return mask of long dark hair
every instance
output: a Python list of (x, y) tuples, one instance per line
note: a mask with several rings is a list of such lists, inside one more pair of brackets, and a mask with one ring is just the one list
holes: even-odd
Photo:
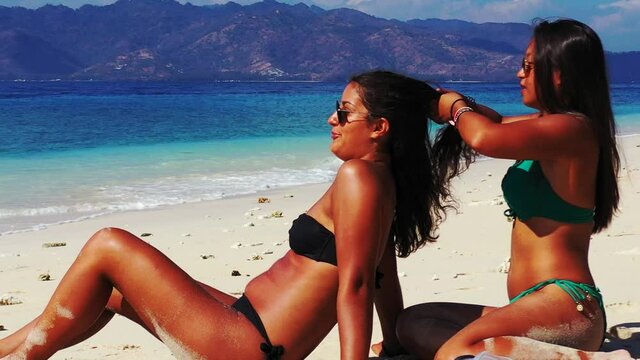
[[(599, 36), (588, 26), (571, 18), (552, 21), (539, 21), (534, 29), (535, 58), (534, 62), (536, 91), (541, 109), (550, 113), (567, 113), (574, 112), (582, 114), (588, 119), (598, 140), (599, 148), (593, 233), (598, 232), (607, 227), (618, 208), (619, 194), (617, 179), (620, 163), (615, 137), (616, 128), (611, 104), (604, 52)], [(554, 72), (559, 72), (561, 79), (559, 89), (554, 84)]]
[(396, 193), (396, 205), (394, 222), (391, 232), (397, 255), (404, 258), (427, 243), (437, 240), (437, 228), (446, 215), (449, 195), (448, 181), (441, 176), (437, 165), (433, 163), (432, 146), (428, 131), (429, 117), (433, 105), (437, 106), (438, 92), (425, 82), (387, 71), (378, 70), (355, 75), (350, 81), (357, 84), (360, 97), (370, 114), (388, 119), (390, 126), (390, 138), (388, 144), (391, 160), (391, 166), (395, 181)]

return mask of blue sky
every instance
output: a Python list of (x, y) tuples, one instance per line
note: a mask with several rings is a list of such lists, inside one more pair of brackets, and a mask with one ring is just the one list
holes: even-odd
[[(610, 51), (625, 51), (640, 50), (640, 0), (469, 0), (277, 0), (289, 4), (303, 3), (329, 9), (345, 7), (359, 10), (378, 17), (400, 19), (427, 18), (458, 19), (476, 22), (519, 22), (530, 23), (535, 17), (570, 17), (585, 22), (595, 29), (602, 38), (605, 48)], [(61, 4), (75, 9), (85, 4), (102, 5), (111, 4), (117, 0), (0, 0), (0, 6), (20, 6), (30, 8), (37, 8), (48, 3), (56, 5)], [(188, 0), (192, 5), (225, 4), (228, 0)], [(255, 0), (235, 0), (235, 2), (243, 5), (255, 3)], [(184, 4), (187, 0), (177, 0)]]

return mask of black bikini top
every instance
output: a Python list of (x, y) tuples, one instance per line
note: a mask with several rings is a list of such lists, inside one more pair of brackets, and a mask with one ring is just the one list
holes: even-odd
[[(290, 248), (297, 254), (311, 259), (316, 261), (328, 263), (337, 266), (337, 256), (335, 235), (314, 218), (303, 212), (293, 223), (289, 231), (289, 238)], [(380, 290), (384, 274), (376, 269), (375, 280), (375, 288)]]
[(294, 220), (289, 232), (289, 239), (290, 247), (296, 254), (301, 255), (316, 261), (328, 263), (337, 266), (336, 243), (334, 234), (312, 217), (304, 213)]

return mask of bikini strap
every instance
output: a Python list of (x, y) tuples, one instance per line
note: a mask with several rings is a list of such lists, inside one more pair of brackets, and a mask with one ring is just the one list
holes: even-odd
[(265, 340), (268, 342), (261, 343), (260, 346), (260, 350), (267, 355), (267, 360), (278, 360), (283, 356), (285, 348), (281, 345), (275, 345), (277, 346), (272, 345), (268, 339)]
[(274, 345), (272, 344), (262, 321), (257, 312), (249, 300), (247, 296), (243, 294), (232, 306), (234, 308), (245, 315), (250, 322), (251, 322), (266, 341), (260, 344), (260, 350), (267, 355), (267, 360), (279, 360), (283, 355), (286, 349), (281, 345)]
[(576, 304), (578, 311), (582, 311), (583, 307), (580, 303), (585, 300), (589, 295), (596, 298), (601, 308), (604, 309), (602, 297), (598, 288), (594, 286), (569, 280), (557, 279), (552, 279), (539, 283), (515, 297), (509, 303), (513, 303), (522, 298), (551, 284), (555, 284), (569, 294)]

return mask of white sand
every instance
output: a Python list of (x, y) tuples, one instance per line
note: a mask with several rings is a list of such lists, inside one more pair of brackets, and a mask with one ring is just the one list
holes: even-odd
[[(79, 222), (52, 226), (44, 230), (0, 236), (0, 296), (5, 295), (21, 300), (21, 304), (0, 306), (0, 324), (8, 330), (0, 332), (0, 338), (19, 328), (41, 312), (58, 283), (86, 240), (98, 229), (108, 226), (122, 227), (136, 234), (152, 233), (145, 239), (165, 253), (194, 277), (232, 294), (240, 294), (247, 282), (288, 250), (287, 233), (292, 220), (312, 205), (326, 189), (328, 183), (273, 191), (250, 196), (177, 206), (154, 210), (122, 213)], [(499, 265), (508, 257), (510, 224), (501, 213), (507, 208), (502, 202), (500, 183), (503, 173), (512, 161), (491, 160), (478, 162), (455, 183), (455, 193), (460, 201), (460, 214), (451, 213), (441, 228), (439, 241), (422, 249), (408, 258), (398, 260), (406, 306), (428, 301), (451, 301), (502, 305), (507, 303), (505, 274), (498, 271)], [(625, 163), (621, 178), (622, 194), (621, 212), (609, 229), (593, 237), (590, 256), (593, 274), (604, 296), (609, 326), (618, 326), (621, 337), (631, 337), (623, 341), (617, 340), (605, 346), (611, 347), (629, 346), (636, 358), (640, 354), (640, 307), (640, 281), (635, 277), (640, 269), (640, 137), (622, 138)], [(51, 359), (173, 359), (170, 350), (138, 326), (117, 316), (102, 332), (81, 344), (59, 352)], [(338, 334), (336, 327), (308, 359), (339, 359)], [(66, 242), (67, 246), (42, 248), (44, 242)], [(49, 272), (52, 281), (39, 281), (38, 275)], [(260, 204), (256, 200), (263, 195), (272, 202)], [(373, 340), (380, 340), (380, 330), (375, 326)], [(275, 211), (282, 211), (283, 217), (268, 217)], [(238, 270), (242, 276), (231, 277), (232, 270)], [(260, 255), (261, 260), (246, 260)]]

